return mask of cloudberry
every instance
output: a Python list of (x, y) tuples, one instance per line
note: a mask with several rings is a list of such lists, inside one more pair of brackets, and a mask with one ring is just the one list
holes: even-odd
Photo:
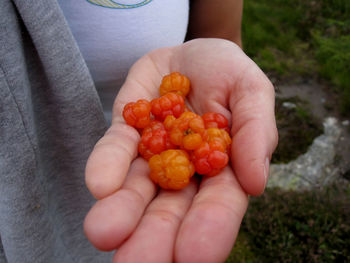
[(228, 121), (226, 118), (226, 117), (219, 113), (211, 112), (209, 112), (202, 115), (202, 116), (205, 126), (205, 128), (219, 128), (224, 129), (228, 131)]
[(169, 115), (174, 115), (176, 118), (180, 116), (184, 111), (184, 100), (182, 96), (178, 94), (174, 93), (171, 92), (166, 94), (159, 98), (153, 99), (151, 102), (151, 111), (155, 118), (162, 121)]
[(170, 74), (163, 77), (159, 90), (161, 96), (166, 94), (170, 92), (174, 92), (179, 94), (184, 97), (186, 97), (189, 92), (190, 88), (190, 81), (187, 77), (183, 75), (178, 72), (174, 72)]
[(198, 115), (192, 112), (184, 112), (178, 119), (174, 119), (170, 118), (166, 119), (165, 124), (166, 128), (170, 129), (170, 140), (173, 144), (178, 146), (181, 148), (188, 150), (193, 150), (197, 148), (201, 145), (202, 141), (206, 139), (206, 132), (202, 118)]
[(138, 145), (138, 151), (144, 159), (149, 160), (153, 155), (158, 154), (165, 150), (174, 148), (176, 147), (172, 144), (170, 142), (168, 134), (163, 124), (159, 121), (153, 120), (147, 127), (143, 129), (141, 139)]
[(174, 121), (177, 119), (172, 115), (168, 115), (165, 119), (163, 123), (165, 128), (165, 129), (169, 131), (173, 127), (174, 123)]
[(141, 99), (136, 102), (132, 102), (128, 103), (124, 106), (123, 115), (124, 118), (127, 124), (136, 128), (144, 128), (150, 123), (150, 119), (151, 105), (149, 101), (142, 99)]
[(177, 72), (173, 72), (163, 78), (159, 90), (161, 97), (154, 99), (150, 102), (146, 100), (140, 100), (126, 104), (123, 111), (123, 116), (127, 124), (139, 129), (141, 133), (141, 139), (138, 145), (138, 151), (141, 156), (148, 161), (150, 169), (150, 179), (164, 189), (181, 189), (188, 185), (192, 176), (196, 172), (201, 175), (212, 176), (219, 174), (228, 163), (232, 144), (232, 140), (229, 134), (228, 120), (221, 114), (213, 112), (206, 113), (201, 116), (194, 113), (190, 108), (186, 106), (184, 100), (190, 89), (190, 82), (187, 77)]
[(216, 175), (228, 164), (229, 158), (228, 154), (220, 150), (222, 146), (218, 144), (216, 140), (210, 142), (203, 142), (199, 148), (195, 150), (192, 154), (192, 160), (194, 164), (196, 172), (201, 175), (214, 176)]
[(207, 140), (208, 142), (221, 144), (221, 151), (226, 152), (224, 151), (229, 151), (232, 141), (232, 140), (228, 132), (222, 129), (216, 128), (210, 128), (206, 130), (207, 134)]
[(162, 152), (151, 157), (149, 161), (150, 173), (150, 179), (164, 189), (170, 189), (177, 190), (181, 189), (185, 187), (189, 184), (191, 178), (195, 172), (193, 163), (190, 162), (188, 154), (182, 150), (174, 150), (170, 149)]

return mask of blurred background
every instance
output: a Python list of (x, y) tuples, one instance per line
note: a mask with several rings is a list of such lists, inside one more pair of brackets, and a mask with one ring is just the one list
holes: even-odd
[(243, 44), (245, 52), (257, 63), (270, 78), (276, 88), (276, 116), (279, 133), (279, 145), (273, 157), (268, 187), (261, 197), (252, 197), (236, 243), (226, 263), (239, 262), (350, 262), (350, 75), (350, 0), (245, 0), (243, 19)]

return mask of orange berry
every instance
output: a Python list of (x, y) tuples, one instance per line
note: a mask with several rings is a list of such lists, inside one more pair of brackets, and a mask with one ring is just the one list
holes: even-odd
[(124, 106), (123, 113), (124, 120), (125, 120), (127, 124), (136, 128), (144, 128), (150, 123), (150, 119), (151, 105), (147, 100), (141, 99), (136, 102), (132, 102), (128, 103)]
[(209, 112), (202, 115), (203, 120), (207, 129), (210, 128), (219, 128), (224, 129), (228, 128), (228, 121), (225, 116), (219, 113), (211, 112)]
[(201, 145), (202, 141), (203, 141), (201, 135), (197, 133), (192, 133), (194, 134), (188, 134), (187, 136), (183, 137), (183, 142), (182, 140), (183, 146), (184, 148), (188, 150), (193, 150), (197, 148)]
[(165, 150), (175, 148), (175, 146), (170, 142), (168, 134), (164, 126), (161, 122), (154, 120), (142, 131), (141, 139), (138, 145), (138, 151), (144, 159), (149, 160), (153, 155), (158, 154)]
[[(206, 130), (207, 134), (207, 141), (212, 144), (221, 144), (221, 147), (220, 150), (223, 151), (228, 151), (229, 147), (230, 148), (232, 141), (231, 137), (230, 136), (226, 130), (217, 128), (210, 128)], [(217, 150), (219, 146), (214, 146)], [(221, 149), (225, 149), (223, 150), (221, 150)]]
[(150, 173), (150, 177), (153, 182), (157, 184), (164, 189), (170, 189), (177, 190), (181, 189), (185, 187), (189, 184), (190, 180), (194, 173), (194, 166), (192, 162), (190, 162), (188, 154), (182, 150), (167, 150), (162, 152), (151, 157), (149, 161)]
[(168, 115), (163, 122), (164, 126), (166, 130), (170, 130), (174, 123), (174, 121), (177, 119), (172, 115)]
[(166, 94), (170, 92), (174, 92), (184, 97), (186, 97), (189, 92), (190, 88), (190, 81), (186, 76), (181, 74), (178, 72), (174, 72), (170, 74), (163, 77), (159, 90), (161, 96)]
[(199, 148), (195, 150), (192, 154), (192, 160), (194, 164), (196, 172), (201, 175), (214, 176), (216, 175), (228, 164), (229, 158), (228, 154), (214, 148), (215, 144), (212, 144), (207, 142), (203, 142)]
[(218, 174), (227, 164), (229, 160), (230, 149), (232, 140), (229, 135), (225, 130), (217, 128), (210, 128), (206, 130), (207, 134), (207, 140), (200, 145), (191, 155), (192, 160), (195, 166), (196, 172), (201, 175), (214, 176)]
[(203, 140), (206, 140), (206, 132), (202, 118), (198, 115), (192, 112), (184, 112), (178, 119), (174, 120), (169, 119), (170, 132), (169, 130), (170, 136), (170, 141), (174, 144), (184, 149), (189, 150), (193, 150), (199, 147)]
[(168, 93), (160, 97), (155, 99), (151, 101), (151, 107), (152, 107), (151, 111), (155, 118), (160, 120), (163, 121), (166, 117), (170, 115), (175, 115), (173, 116), (178, 117), (183, 113), (184, 109), (184, 100), (182, 96), (178, 94), (174, 93)]

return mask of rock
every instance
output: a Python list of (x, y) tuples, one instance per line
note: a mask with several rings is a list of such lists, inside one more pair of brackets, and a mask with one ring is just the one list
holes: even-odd
[(336, 145), (340, 138), (341, 132), (337, 119), (330, 117), (325, 119), (323, 123), (324, 129), (324, 133), (316, 138), (305, 154), (301, 155), (296, 159), (286, 164), (271, 164), (270, 170), (269, 181), (267, 187), (279, 187), (288, 190), (303, 190), (321, 187), (334, 181), (338, 176), (340, 172), (338, 168), (334, 164), (334, 159), (336, 155)]
[(291, 109), (296, 108), (296, 104), (289, 102), (283, 102), (282, 106), (288, 109)]
[(343, 122), (342, 120), (342, 125), (345, 126), (349, 126), (350, 123), (349, 120), (344, 120)]

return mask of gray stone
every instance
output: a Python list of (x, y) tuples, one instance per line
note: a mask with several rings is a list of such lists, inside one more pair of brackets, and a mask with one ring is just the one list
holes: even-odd
[(269, 181), (267, 187), (279, 187), (288, 190), (304, 190), (314, 188), (319, 188), (332, 182), (337, 179), (340, 171), (334, 164), (334, 159), (336, 155), (336, 144), (340, 139), (341, 131), (337, 119), (329, 117), (323, 121), (324, 133), (315, 139), (305, 154), (301, 155), (296, 159), (286, 164), (272, 164), (270, 170)]
[(343, 122), (342, 120), (342, 125), (345, 126), (349, 126), (350, 123), (349, 120), (344, 120)]
[(283, 102), (282, 106), (288, 109), (291, 109), (296, 108), (296, 104), (289, 102)]

